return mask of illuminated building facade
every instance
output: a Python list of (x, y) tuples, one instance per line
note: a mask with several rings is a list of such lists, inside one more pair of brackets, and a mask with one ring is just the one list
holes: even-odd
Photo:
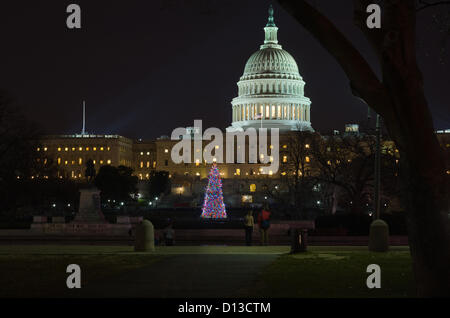
[(92, 160), (97, 171), (102, 165), (110, 165), (117, 166), (122, 165), (131, 167), (133, 162), (132, 150), (133, 144), (132, 140), (122, 136), (114, 135), (97, 135), (82, 134), (78, 135), (49, 135), (41, 137), (41, 145), (37, 150), (43, 160), (51, 160), (58, 168), (59, 177), (66, 177), (76, 179), (84, 177), (85, 167), (87, 160)]

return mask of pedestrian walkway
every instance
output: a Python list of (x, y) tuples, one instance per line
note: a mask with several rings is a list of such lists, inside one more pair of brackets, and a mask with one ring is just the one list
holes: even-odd
[(100, 282), (93, 283), (84, 287), (80, 290), (70, 292), (69, 297), (95, 297), (132, 298), (161, 297), (165, 298), (232, 297), (238, 297), (241, 289), (246, 289), (257, 281), (258, 276), (265, 267), (277, 259), (278, 254), (272, 253), (270, 254), (197, 254), (169, 255), (147, 267), (125, 272), (119, 275)]

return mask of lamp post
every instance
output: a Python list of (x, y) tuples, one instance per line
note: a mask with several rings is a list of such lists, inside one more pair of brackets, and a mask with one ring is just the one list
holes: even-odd
[(376, 121), (376, 141), (375, 164), (374, 197), (375, 219), (379, 219), (380, 217), (380, 175), (381, 169), (380, 165), (381, 145), (380, 146), (381, 140), (381, 119), (379, 114), (377, 114)]

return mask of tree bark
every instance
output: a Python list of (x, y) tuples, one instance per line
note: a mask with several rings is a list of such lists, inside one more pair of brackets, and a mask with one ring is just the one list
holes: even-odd
[(382, 83), (376, 76), (366, 61), (339, 30), (323, 15), (305, 1), (295, 0), (279, 0), (283, 7), (306, 28), (339, 63), (349, 79), (354, 94), (362, 99), (382, 116), (389, 132), (400, 152), (400, 169), (403, 192), (403, 203), (407, 207), (409, 242), (418, 295), (426, 297), (450, 296), (450, 250), (448, 224), (448, 178), (446, 174), (444, 156), (435, 134), (431, 116), (424, 94), (422, 76), (419, 70), (415, 53), (415, 4), (413, 0), (393, 1), (384, 1), (382, 29), (368, 29), (365, 24), (366, 15), (361, 13), (368, 0), (355, 0), (355, 23), (360, 27), (378, 56), (382, 71)]

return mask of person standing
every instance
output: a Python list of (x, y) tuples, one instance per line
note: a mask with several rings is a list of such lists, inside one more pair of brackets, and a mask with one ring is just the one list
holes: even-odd
[(258, 216), (258, 223), (260, 231), (261, 241), (261, 245), (268, 245), (268, 231), (270, 227), (270, 218), (271, 214), (266, 204), (260, 212)]
[(174, 232), (172, 223), (171, 222), (167, 228), (166, 227), (165, 234), (165, 242), (166, 246), (173, 246), (174, 244)]
[(252, 244), (252, 235), (253, 231), (254, 223), (253, 211), (249, 210), (247, 214), (244, 219), (245, 237), (246, 244), (247, 246), (251, 246)]

